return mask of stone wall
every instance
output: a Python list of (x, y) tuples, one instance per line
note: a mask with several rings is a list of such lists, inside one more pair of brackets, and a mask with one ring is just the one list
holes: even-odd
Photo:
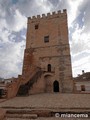
[(0, 108), (0, 120), (5, 120), (6, 110)]
[[(38, 81), (32, 88), (31, 93), (36, 93), (35, 91), (41, 92), (40, 91), (40, 89), (43, 88), (41, 91), (53, 92), (53, 85), (55, 80), (58, 81), (59, 85), (59, 91), (62, 92), (72, 92), (73, 90), (73, 84), (72, 75), (71, 64), (70, 51), (68, 37), (68, 31), (67, 18), (67, 14), (66, 10), (63, 10), (63, 12), (60, 11), (56, 12), (58, 13), (54, 12), (51, 14), (49, 13), (46, 15), (43, 14), (42, 17), (38, 16), (37, 17), (33, 16), (31, 19), (29, 16), (28, 21), (27, 29), (26, 46), (24, 58), (23, 67), (23, 74), (28, 72), (29, 71), (31, 66), (34, 66), (42, 68), (42, 70), (45, 72), (40, 80), (36, 80)], [(52, 69), (51, 70), (51, 75), (50, 73), (49, 75), (50, 71), (48, 73), (48, 65), (51, 65)], [(45, 37), (48, 37), (49, 41), (47, 42), (45, 42)], [(41, 87), (42, 86), (44, 87)]]

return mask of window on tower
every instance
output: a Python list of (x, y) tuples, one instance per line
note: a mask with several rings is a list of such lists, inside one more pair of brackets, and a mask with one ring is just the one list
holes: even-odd
[(35, 29), (38, 29), (39, 25), (37, 23), (35, 26)]
[(48, 64), (47, 69), (48, 72), (51, 72), (51, 64)]
[(44, 40), (45, 44), (47, 42), (49, 42), (49, 36), (44, 36)]

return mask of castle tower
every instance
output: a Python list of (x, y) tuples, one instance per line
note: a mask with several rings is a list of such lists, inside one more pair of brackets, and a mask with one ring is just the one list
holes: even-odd
[(73, 90), (72, 69), (71, 71), (71, 60), (69, 43), (68, 36), (67, 15), (67, 11), (65, 10), (62, 11), (64, 12), (58, 11), (57, 13), (55, 12), (51, 13), (53, 14), (47, 13), (47, 15), (43, 14), (42, 13), (42, 17), (39, 15), (38, 14), (36, 18), (34, 15), (31, 19), (29, 16), (28, 21), (27, 28), (26, 47), (24, 56), (23, 69), (23, 75), (28, 73), (34, 68), (40, 67), (43, 72), (43, 73), (33, 85), (29, 92), (30, 94), (44, 92), (61, 92), (59, 93), (68, 92), (72, 92)]

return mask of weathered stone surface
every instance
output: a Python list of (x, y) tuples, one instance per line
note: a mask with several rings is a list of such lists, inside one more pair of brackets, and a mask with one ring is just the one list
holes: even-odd
[[(59, 87), (59, 92), (62, 92), (62, 88), (64, 92), (73, 92), (73, 81), (71, 75), (72, 77), (71, 64), (70, 55), (70, 51), (68, 38), (68, 34), (67, 17), (67, 13), (65, 12), (62, 13), (58, 12), (57, 15), (54, 11), (52, 15), (51, 16), (49, 12), (47, 16), (43, 15), (42, 18), (38, 18), (34, 19), (35, 18), (29, 19), (28, 18), (27, 34), (26, 41), (26, 45), (23, 69), (23, 73), (27, 73), (30, 68), (30, 63), (41, 68), (41, 69), (46, 71), (47, 73), (47, 74), (42, 75), (41, 80), (40, 77), (36, 84), (34, 84), (32, 88), (29, 92), (30, 94), (34, 93), (47, 92), (54, 92), (54, 83), (55, 79), (58, 83), (60, 88)], [(49, 36), (49, 41), (47, 42), (44, 41), (45, 37), (44, 39), (45, 36)], [(48, 65), (51, 65), (51, 71), (48, 71)], [(35, 30), (35, 25), (38, 25), (38, 28), (36, 29)], [(51, 75), (47, 72), (52, 72), (53, 71), (53, 72)], [(60, 76), (61, 72), (63, 72), (63, 75)], [(30, 53), (30, 50), (34, 50), (32, 51)], [(63, 83), (63, 84), (60, 83), (64, 82)], [(54, 67), (54, 72), (53, 69)], [(70, 87), (67, 86), (69, 85)], [(62, 78), (64, 79), (61, 79)]]
[(0, 108), (0, 120), (4, 120), (6, 114), (6, 110)]

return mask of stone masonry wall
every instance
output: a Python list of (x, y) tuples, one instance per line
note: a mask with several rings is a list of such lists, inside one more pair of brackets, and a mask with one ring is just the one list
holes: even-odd
[[(28, 20), (27, 31), (26, 46), (24, 58), (23, 70), (23, 74), (27, 73), (30, 69), (31, 66), (38, 67), (43, 68), (41, 69), (45, 72), (44, 73), (40, 80), (37, 80), (37, 83), (35, 83), (30, 91), (32, 91), (29, 93), (33, 93), (40, 92), (40, 89), (42, 88), (41, 92), (53, 92), (54, 82), (55, 80), (58, 81), (59, 85), (60, 92), (72, 92), (73, 90), (73, 83), (72, 76), (71, 63), (70, 52), (68, 36), (67, 16), (67, 14), (66, 10), (63, 10), (62, 14), (61, 11), (58, 11), (58, 13), (53, 12), (52, 15), (49, 13), (48, 12), (47, 16), (43, 14), (41, 18), (39, 15), (37, 17), (33, 16), (31, 19), (29, 16)], [(48, 72), (48, 65), (51, 65), (51, 72)], [(50, 41), (46, 42), (44, 40), (47, 35), (49, 40)], [(42, 87), (40, 86), (44, 86)], [(35, 28), (36, 27), (38, 28)]]

